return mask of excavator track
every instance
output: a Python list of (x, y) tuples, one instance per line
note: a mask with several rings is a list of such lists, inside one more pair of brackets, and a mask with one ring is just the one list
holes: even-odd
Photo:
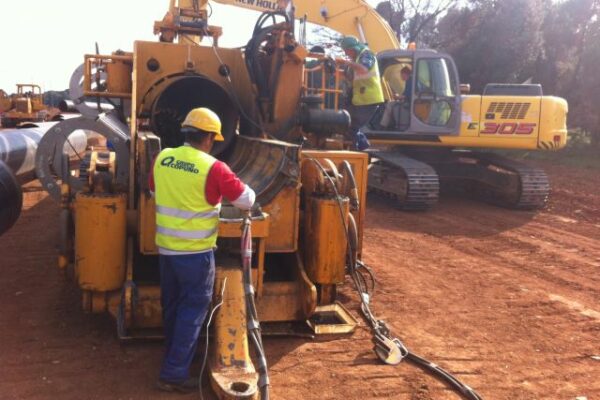
[(466, 183), (468, 188), (483, 200), (501, 206), (514, 209), (532, 210), (543, 208), (547, 202), (550, 191), (550, 184), (547, 174), (542, 170), (515, 160), (509, 159), (497, 154), (465, 151), (466, 152), (453, 152), (453, 156), (440, 163), (436, 162), (431, 163), (439, 174), (443, 182), (450, 181)]
[(400, 208), (406, 210), (427, 210), (437, 203), (439, 196), (439, 179), (437, 173), (431, 166), (399, 153), (391, 152), (378, 152), (373, 154), (374, 160), (369, 169), (369, 177), (368, 182), (369, 190), (392, 197), (397, 201)]
[(498, 169), (497, 173), (504, 174), (508, 173), (516, 175), (518, 179), (518, 184), (515, 191), (509, 192), (492, 188), (491, 193), (494, 197), (490, 200), (495, 203), (509, 208), (530, 210), (543, 208), (546, 204), (550, 193), (550, 183), (547, 174), (539, 168), (534, 167), (515, 160), (509, 159), (493, 153), (473, 153), (476, 158), (490, 169)]

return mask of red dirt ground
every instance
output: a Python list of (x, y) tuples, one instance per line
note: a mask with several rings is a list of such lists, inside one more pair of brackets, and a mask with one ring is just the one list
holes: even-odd
[[(387, 321), (411, 349), (445, 367), (478, 391), (486, 399), (600, 399), (600, 177), (597, 172), (545, 164), (555, 187), (547, 210), (537, 213), (511, 211), (453, 197), (444, 197), (437, 209), (426, 213), (405, 213), (391, 209), (388, 201), (370, 197), (364, 259), (376, 272), (379, 285), (372, 304), (376, 313)], [(167, 399), (180, 397), (158, 393), (153, 387), (162, 353), (160, 343), (119, 344), (111, 318), (82, 314), (77, 292), (55, 268), (57, 206), (32, 183), (26, 196), (26, 210), (15, 228), (0, 239), (0, 399)], [(370, 336), (363, 324), (351, 337), (331, 341), (290, 338), (267, 338), (265, 344), (270, 366), (273, 399), (412, 399), (458, 399), (457, 395), (407, 362), (395, 367), (380, 365), (371, 350)], [(356, 313), (356, 297), (347, 285), (341, 299)]]

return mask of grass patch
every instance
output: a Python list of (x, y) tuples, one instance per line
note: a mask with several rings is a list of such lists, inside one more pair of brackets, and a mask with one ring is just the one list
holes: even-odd
[(506, 150), (500, 150), (499, 153), (514, 158), (527, 160), (551, 162), (574, 167), (579, 168), (600, 170), (600, 149), (591, 145), (591, 137), (587, 133), (578, 130), (574, 131), (570, 131), (567, 147), (558, 151), (550, 151)]

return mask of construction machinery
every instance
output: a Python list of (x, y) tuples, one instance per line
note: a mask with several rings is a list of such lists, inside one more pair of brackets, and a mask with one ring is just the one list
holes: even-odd
[(8, 110), (12, 105), (12, 100), (10, 97), (4, 90), (0, 89), (0, 114), (6, 110)]
[[(454, 61), (449, 55), (430, 50), (418, 50), (412, 46), (406, 50), (401, 49), (396, 36), (385, 20), (365, 0), (296, 0), (294, 4), (297, 14), (307, 21), (330, 28), (346, 35), (353, 35), (365, 42), (377, 53), (384, 91), (388, 103), (404, 92), (404, 82), (399, 78), (402, 67), (411, 67), (413, 75), (410, 100), (398, 105), (398, 118), (392, 126), (382, 127), (380, 123), (386, 105), (381, 105), (371, 120), (362, 130), (377, 150), (371, 153), (372, 159), (369, 175), (369, 189), (393, 197), (401, 208), (412, 210), (428, 209), (438, 202), (440, 185), (467, 187), (468, 192), (500, 205), (518, 209), (535, 209), (545, 206), (550, 190), (550, 183), (544, 170), (489, 152), (474, 151), (473, 148), (555, 151), (565, 147), (567, 140), (566, 118), (568, 109), (566, 100), (552, 96), (544, 96), (540, 85), (488, 85), (482, 95), (468, 95), (461, 84)], [(263, 11), (274, 7), (274, 1), (215, 0), (219, 3)]]
[(369, 185), (373, 189), (396, 196), (403, 208), (420, 209), (431, 207), (438, 199), (439, 181), (466, 186), (471, 193), (475, 193), (496, 204), (518, 209), (536, 209), (545, 206), (550, 190), (548, 177), (543, 170), (494, 154), (462, 149), (477, 147), (493, 149), (557, 150), (563, 148), (567, 140), (566, 116), (568, 108), (565, 100), (554, 96), (544, 96), (540, 85), (487, 85), (482, 95), (462, 95), (457, 70), (450, 56), (430, 50), (393, 50), (378, 54), (383, 83), (389, 98), (404, 92), (404, 88), (396, 88), (385, 79), (407, 64), (412, 67), (413, 83), (408, 100), (391, 104), (398, 107), (393, 126), (380, 126), (386, 105), (380, 106), (366, 126), (361, 130), (377, 145), (400, 146), (391, 150), (374, 153), (375, 162), (371, 165)]
[[(81, 291), (83, 310), (92, 313), (108, 313), (115, 317), (119, 339), (162, 338), (158, 252), (155, 240), (157, 227), (155, 202), (148, 181), (153, 161), (162, 148), (182, 146), (181, 123), (191, 108), (208, 107), (220, 115), (224, 140), (216, 145), (211, 154), (225, 161), (257, 194), (257, 207), (245, 214), (224, 203), (220, 215), (213, 308), (205, 326), (210, 383), (218, 399), (269, 399), (268, 368), (262, 342), (262, 334), (342, 335), (354, 331), (358, 321), (337, 299), (338, 288), (349, 277), (357, 291), (361, 312), (373, 334), (374, 352), (384, 363), (396, 365), (406, 358), (441, 378), (468, 399), (481, 399), (474, 391), (438, 366), (408, 351), (387, 325), (370, 310), (375, 280), (371, 271), (361, 260), (369, 161), (368, 154), (344, 150), (343, 134), (350, 128), (350, 116), (344, 109), (323, 107), (323, 96), (340, 93), (337, 81), (333, 90), (307, 87), (306, 57), (316, 57), (295, 39), (295, 13), (289, 2), (279, 2), (276, 10), (261, 14), (248, 44), (242, 49), (219, 48), (218, 41), (223, 29), (209, 24), (208, 0), (171, 0), (165, 17), (153, 25), (159, 42), (135, 41), (132, 52), (87, 55), (71, 77), (70, 97), (81, 116), (57, 123), (41, 136), (35, 154), (35, 174), (44, 189), (60, 204), (58, 267), (75, 280)], [(0, 212), (0, 226), (13, 224), (14, 214)], [(74, 142), (76, 132), (85, 132), (84, 147)], [(9, 195), (13, 211), (19, 207), (15, 189)], [(15, 187), (15, 180), (4, 179), (0, 167), (0, 179)], [(254, 347), (257, 366), (249, 354)], [(101, 105), (106, 103), (113, 105), (111, 111)]]
[[(43, 136), (36, 154), (36, 173), (44, 188), (61, 204), (59, 266), (74, 277), (81, 290), (83, 310), (94, 313), (108, 312), (116, 319), (119, 338), (161, 337), (161, 318), (158, 253), (155, 241), (155, 203), (147, 182), (153, 159), (162, 148), (183, 145), (180, 124), (191, 109), (202, 106), (214, 110), (222, 119), (225, 140), (214, 147), (213, 154), (224, 161), (256, 192), (259, 206), (247, 217), (225, 204), (221, 212), (216, 263), (215, 304), (221, 304), (213, 319), (208, 363), (212, 387), (220, 399), (253, 399), (268, 392), (268, 382), (258, 323), (259, 318), (265, 333), (343, 334), (351, 332), (358, 322), (336, 299), (337, 287), (343, 284), (348, 270), (359, 280), (367, 185), (368, 155), (360, 152), (323, 150), (320, 146), (348, 129), (350, 118), (345, 110), (320, 110), (313, 96), (305, 96), (304, 69), (307, 50), (295, 40), (293, 10), (270, 12), (262, 15), (245, 50), (217, 47), (222, 28), (208, 24), (207, 1), (172, 0), (167, 15), (153, 26), (160, 42), (135, 41), (132, 53), (118, 52), (106, 55), (87, 55), (71, 79), (71, 97), (82, 116), (58, 123)], [(105, 145), (78, 152), (79, 164), (76, 169), (62, 150), (70, 146), (69, 135), (79, 129), (105, 137)], [(400, 362), (400, 349), (382, 332), (376, 340), (380, 357)], [(116, 109), (104, 114), (84, 100), (92, 98), (107, 99)], [(252, 343), (259, 354), (257, 368), (249, 355)], [(381, 331), (381, 321), (373, 319), (374, 329)], [(251, 220), (252, 239), (249, 243), (248, 227)], [(198, 45), (202, 39), (210, 43), (206, 46)], [(241, 254), (241, 238), (246, 248)]]
[(42, 122), (50, 119), (50, 115), (49, 111), (43, 102), (43, 96), (41, 86), (33, 84), (17, 84), (17, 90), (16, 94), (10, 97), (8, 101), (6, 97), (0, 101), (5, 104), (0, 103), (0, 115), (2, 127), (7, 128), (14, 127), (23, 122)]

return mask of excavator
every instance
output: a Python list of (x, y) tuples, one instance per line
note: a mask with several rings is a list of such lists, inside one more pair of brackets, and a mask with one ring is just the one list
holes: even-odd
[[(391, 366), (407, 359), (439, 377), (467, 399), (481, 399), (474, 391), (440, 367), (409, 351), (372, 309), (375, 280), (371, 269), (362, 260), (369, 162), (367, 153), (342, 150), (342, 136), (350, 127), (350, 116), (344, 109), (328, 109), (307, 86), (306, 60), (314, 56), (296, 38), (294, 8), (287, 2), (256, 1), (261, 5), (274, 5), (260, 16), (245, 48), (222, 48), (218, 44), (223, 28), (209, 24), (209, 0), (170, 0), (167, 15), (153, 24), (157, 41), (134, 41), (132, 53), (118, 50), (108, 54), (87, 54), (71, 76), (69, 94), (81, 116), (56, 123), (41, 135), (35, 151), (35, 175), (58, 206), (58, 267), (79, 286), (83, 311), (90, 313), (106, 313), (114, 317), (120, 341), (162, 337), (158, 251), (154, 240), (157, 228), (155, 201), (147, 180), (153, 161), (162, 148), (182, 146), (181, 124), (187, 112), (197, 107), (209, 107), (221, 117), (223, 140), (210, 153), (229, 164), (235, 173), (256, 192), (257, 206), (246, 214), (225, 203), (220, 210), (213, 307), (207, 319), (201, 341), (211, 386), (218, 399), (269, 399), (268, 365), (262, 335), (347, 335), (354, 331), (359, 322), (337, 297), (340, 286), (350, 281), (356, 290), (362, 316), (372, 333), (375, 356)], [(0, 227), (11, 225), (20, 211), (21, 190), (14, 174), (0, 174), (1, 203)], [(23, 148), (16, 146), (6, 147), (8, 160)], [(91, 141), (79, 143), (82, 134)]]
[[(568, 106), (564, 99), (552, 96), (544, 96), (540, 85), (488, 84), (481, 95), (468, 95), (468, 85), (461, 85), (455, 63), (449, 55), (431, 50), (420, 50), (411, 45), (408, 49), (401, 49), (396, 36), (385, 20), (365, 0), (296, 0), (294, 4), (297, 15), (309, 22), (327, 27), (344, 34), (358, 37), (377, 53), (385, 96), (388, 102), (394, 101), (394, 96), (404, 92), (404, 84), (399, 77), (402, 67), (409, 67), (413, 72), (410, 102), (400, 105), (400, 116), (393, 125), (384, 127), (380, 124), (386, 105), (381, 105), (371, 120), (362, 130), (379, 150), (370, 152), (369, 189), (392, 197), (401, 208), (408, 210), (424, 210), (436, 205), (439, 197), (440, 183), (464, 188), (490, 202), (513, 209), (539, 209), (546, 204), (550, 190), (549, 179), (543, 170), (502, 156), (496, 153), (471, 150), (475, 148), (494, 149), (556, 151), (566, 146), (567, 138), (566, 121)], [(273, 1), (229, 0), (215, 0), (216, 2), (261, 11), (272, 9), (277, 4)]]

